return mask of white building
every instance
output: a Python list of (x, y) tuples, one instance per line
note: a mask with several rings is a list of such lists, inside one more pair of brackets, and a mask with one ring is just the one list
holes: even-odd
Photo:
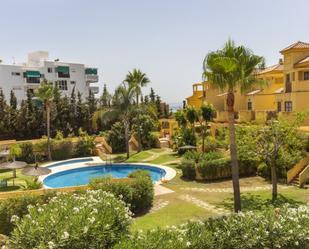
[(51, 82), (60, 89), (62, 93), (69, 96), (75, 85), (75, 91), (82, 93), (83, 98), (87, 97), (90, 89), (94, 92), (98, 91), (98, 86), (89, 86), (93, 83), (98, 83), (98, 77), (97, 68), (87, 67), (83, 64), (73, 63), (67, 63), (59, 61), (52, 61), (48, 60), (48, 52), (42, 51), (36, 51), (28, 55), (28, 62), (21, 65), (8, 65), (0, 64), (0, 87), (3, 91), (7, 102), (9, 99), (11, 90), (13, 90), (19, 103), (26, 98), (27, 89), (33, 91), (40, 86), (38, 85), (45, 79), (49, 82)]

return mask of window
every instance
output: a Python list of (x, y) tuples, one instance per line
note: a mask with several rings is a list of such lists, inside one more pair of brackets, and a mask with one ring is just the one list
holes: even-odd
[(60, 80), (55, 82), (56, 84), (56, 88), (57, 86), (60, 90), (64, 90), (64, 91), (68, 90), (67, 83), (67, 81), (65, 80)]
[(68, 73), (58, 72), (58, 77), (61, 78), (70, 78), (70, 74)]
[(290, 74), (286, 74), (286, 83), (290, 83), (291, 82), (290, 79)]
[(70, 83), (73, 85), (77, 84), (76, 83), (76, 81), (71, 81)]
[(295, 72), (293, 72), (292, 75), (292, 81), (295, 81)]
[(247, 104), (248, 111), (249, 109), (251, 112), (252, 108), (252, 102), (250, 100)]
[(309, 71), (305, 72), (304, 73), (304, 80), (309, 80)]
[(286, 101), (285, 104), (285, 112), (292, 112), (292, 101)]
[(48, 67), (47, 71), (49, 72), (47, 73), (52, 73), (53, 71), (54, 70), (50, 67)]
[(29, 83), (36, 84), (40, 84), (40, 78), (34, 77), (28, 77), (30, 78), (26, 78), (26, 82)]
[(280, 112), (282, 111), (281, 102), (277, 102), (277, 111)]
[(20, 72), (12, 72), (11, 75), (14, 76), (20, 76), (21, 75)]

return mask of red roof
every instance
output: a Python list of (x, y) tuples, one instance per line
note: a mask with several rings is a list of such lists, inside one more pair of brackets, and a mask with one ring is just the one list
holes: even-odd
[(292, 49), (305, 49), (309, 48), (309, 43), (304, 43), (306, 42), (297, 41), (299, 42), (294, 43), (291, 45), (287, 47), (280, 51), (280, 53), (282, 53)]

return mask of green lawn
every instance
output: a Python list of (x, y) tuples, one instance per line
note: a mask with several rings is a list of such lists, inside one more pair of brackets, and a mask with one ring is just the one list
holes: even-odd
[(13, 171), (11, 170), (0, 170), (0, 180), (2, 180), (4, 179), (8, 181), (8, 187), (0, 187), (0, 192), (3, 192), (20, 190), (21, 186), (21, 185), (25, 184), (25, 179), (31, 179), (31, 177), (25, 176), (21, 174), (21, 170), (19, 169), (15, 172), (17, 173), (16, 176), (18, 177), (14, 178), (12, 177), (13, 173)]

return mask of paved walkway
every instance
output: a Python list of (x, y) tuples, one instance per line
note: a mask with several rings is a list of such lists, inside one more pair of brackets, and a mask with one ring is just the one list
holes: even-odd
[[(198, 192), (217, 193), (233, 193), (233, 189), (231, 188), (195, 188), (183, 187), (185, 188), (181, 188), (181, 190), (188, 191)], [(253, 192), (267, 190), (271, 190), (272, 188), (271, 184), (266, 186), (247, 187), (240, 187), (241, 192)], [(277, 186), (281, 189), (285, 189), (289, 187), (288, 186)]]
[(161, 185), (155, 185), (154, 188), (154, 195), (157, 196), (163, 195), (166, 194), (174, 193), (174, 191)]

